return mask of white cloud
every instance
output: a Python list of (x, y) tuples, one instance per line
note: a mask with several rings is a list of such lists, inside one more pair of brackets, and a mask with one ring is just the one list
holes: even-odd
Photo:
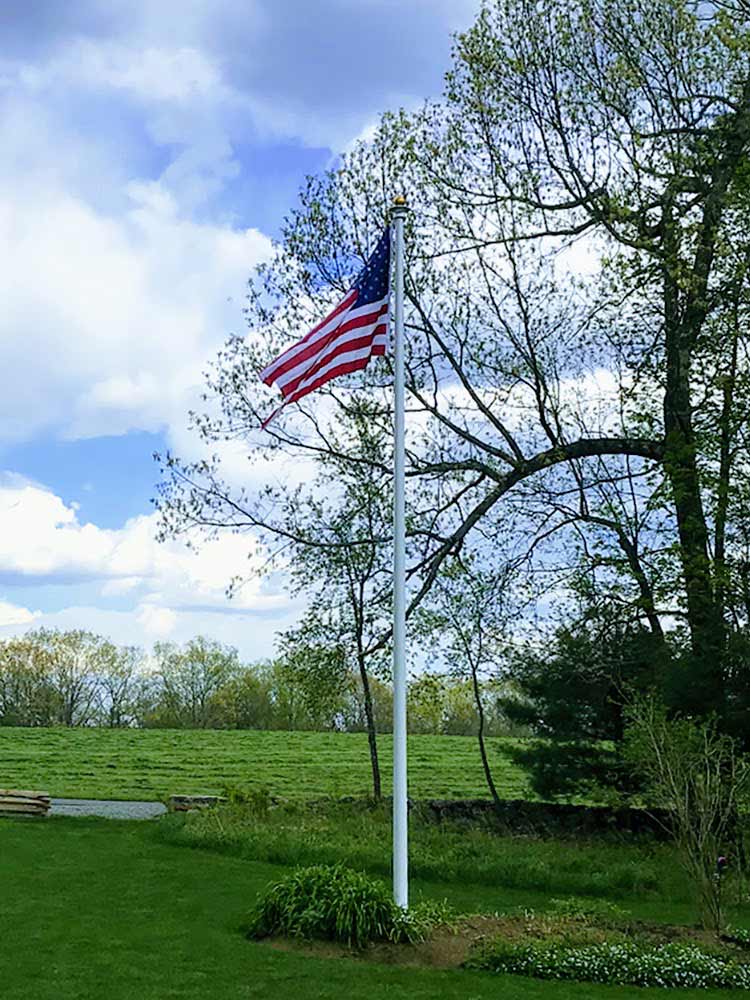
[(165, 638), (174, 632), (177, 622), (177, 615), (172, 609), (161, 607), (151, 604), (143, 604), (137, 611), (135, 617), (137, 621), (148, 635), (158, 639)]
[(157, 430), (186, 416), (192, 391), (202, 384), (202, 368), (230, 331), (242, 329), (241, 300), (244, 283), (253, 266), (270, 252), (270, 241), (255, 229), (242, 231), (181, 218), (170, 195), (155, 184), (132, 184), (128, 211), (119, 218), (108, 217), (61, 191), (32, 192), (5, 187), (0, 194), (0, 296), (4, 304), (0, 324), (0, 369), (4, 374), (4, 391), (0, 399), (0, 441), (24, 439), (52, 426), (61, 436), (78, 437), (125, 433), (130, 430)]
[(209, 56), (191, 47), (166, 48), (158, 47), (136, 48), (114, 41), (96, 43), (86, 39), (77, 39), (46, 64), (39, 66), (21, 66), (20, 81), (32, 91), (44, 91), (52, 87), (99, 89), (107, 87), (125, 91), (148, 103), (206, 99), (218, 100), (227, 94), (218, 66)]
[[(57, 629), (85, 629), (107, 637), (118, 645), (139, 645), (148, 650), (154, 642), (162, 639), (183, 643), (199, 635), (204, 635), (223, 643), (237, 647), (242, 657), (249, 661), (273, 656), (275, 651), (275, 630), (293, 626), (299, 612), (295, 606), (271, 620), (256, 617), (251, 613), (222, 614), (214, 612), (165, 609), (165, 615), (153, 611), (150, 618), (142, 621), (142, 605), (126, 610), (114, 610), (91, 604), (74, 603), (60, 610), (41, 614), (30, 623), (0, 624), (0, 639), (23, 633), (38, 627)], [(173, 625), (168, 633), (152, 626), (169, 624)]]
[[(256, 573), (265, 555), (251, 535), (227, 535), (206, 543), (196, 552), (178, 542), (158, 543), (155, 538), (155, 515), (135, 517), (115, 531), (80, 521), (75, 507), (41, 486), (13, 475), (0, 479), (0, 576), (10, 583), (57, 585), (64, 597), (66, 586), (92, 585), (103, 600), (115, 599), (130, 606), (128, 611), (72, 606), (52, 613), (34, 612), (4, 600), (0, 602), (0, 627), (5, 635), (34, 626), (99, 629), (119, 641), (146, 644), (167, 637), (183, 641), (200, 631), (253, 652), (247, 655), (271, 655), (275, 632), (294, 623), (301, 607), (283, 591), (273, 588)], [(248, 580), (231, 601), (226, 595), (226, 585), (235, 574)]]
[[(52, 582), (79, 581), (98, 581), (105, 596), (131, 595), (145, 606), (232, 609), (272, 612), (285, 609), (289, 602), (285, 592), (269, 593), (257, 573), (265, 555), (252, 535), (225, 535), (205, 543), (197, 552), (176, 541), (160, 544), (156, 539), (156, 514), (144, 515), (129, 520), (119, 530), (104, 529), (92, 523), (81, 523), (73, 505), (66, 505), (58, 496), (36, 484), (12, 476), (0, 484), (0, 567), (7, 578)], [(231, 603), (226, 596), (225, 589), (234, 575), (249, 579)]]
[[(255, 265), (270, 253), (270, 240), (256, 229), (241, 227), (210, 209), (209, 202), (239, 170), (225, 122), (242, 98), (225, 84), (219, 58), (192, 46), (175, 44), (167, 33), (160, 44), (136, 45), (133, 41), (72, 38), (46, 61), (0, 64), (0, 244), (0, 370), (4, 375), (0, 406), (0, 444), (32, 438), (48, 430), (69, 438), (162, 429), (184, 419), (206, 364), (229, 333), (241, 331), (245, 281)], [(86, 102), (98, 102), (92, 121)], [(109, 107), (109, 116), (101, 121), (101, 107)]]
[[(237, 149), (248, 159), (266, 140), (341, 148), (384, 108), (412, 103), (438, 88), (447, 57), (449, 29), (468, 23), (474, 0), (413, 0), (406, 23), (396, 0), (321, 0), (321, 4), (272, 4), (266, 0), (196, 0), (107, 4), (100, 0), (24, 5), (13, 1), (4, 23), (4, 57), (0, 65), (0, 326), (0, 445), (48, 437), (76, 438), (161, 430), (181, 454), (197, 456), (198, 446), (185, 430), (187, 410), (198, 401), (204, 367), (228, 334), (242, 331), (244, 284), (253, 267), (271, 252), (267, 236), (236, 221), (253, 217), (253, 205), (221, 203), (221, 194), (243, 168)], [(230, 575), (247, 572), (250, 540), (226, 537), (205, 546), (197, 556), (177, 543), (161, 546), (154, 541), (154, 516), (135, 518), (114, 532), (81, 520), (75, 506), (35, 484), (0, 480), (0, 567), (5, 576), (66, 586), (71, 579), (99, 588), (103, 602), (132, 602), (129, 612), (77, 604), (42, 616), (16, 604), (0, 604), (0, 629), (24, 628), (32, 621), (52, 626), (99, 628), (122, 641), (158, 634), (181, 638), (205, 629), (230, 642), (241, 621), (291, 622), (295, 605), (253, 581), (230, 606), (223, 593)], [(304, 463), (249, 463), (242, 445), (222, 445), (230, 478), (249, 484), (270, 476), (305, 479)], [(365, 59), (352, 42), (365, 35), (370, 40)], [(394, 72), (382, 74), (383, 51)], [(271, 636), (269, 623), (258, 634)]]
[[(0, 369), (6, 377), (0, 400), (0, 443), (28, 439), (48, 431), (70, 438), (172, 428), (183, 421), (205, 364), (228, 334), (242, 329), (244, 284), (254, 265), (269, 253), (269, 240), (257, 230), (239, 228), (220, 213), (212, 199), (241, 171), (234, 146), (290, 139), (342, 149), (386, 106), (417, 101), (440, 86), (450, 30), (469, 23), (475, 4), (469, 0), (414, 0), (406, 32), (441, 40), (442, 57), (428, 47), (417, 58), (399, 59), (411, 46), (394, 18), (393, 0), (364, 0), (350, 7), (326, 0), (313, 9), (276, 7), (260, 0), (244, 4), (198, 0), (187, 7), (167, 0), (159, 5), (135, 2), (126, 16), (95, 3), (97, 18), (69, 10), (67, 35), (56, 18), (44, 19), (48, 39), (21, 30), (17, 37), (41, 43), (32, 51), (10, 50), (0, 65), (0, 256)], [(373, 38), (373, 58), (358, 59), (350, 42), (363, 31)], [(383, 77), (381, 46), (391, 53), (394, 72)], [(320, 55), (332, 45), (338, 56), (331, 67)], [(300, 52), (300, 31), (311, 37)]]
[(41, 616), (41, 612), (37, 611), (32, 611), (26, 608), (4, 601), (0, 600), (0, 629), (8, 627), (27, 626), (33, 623)]

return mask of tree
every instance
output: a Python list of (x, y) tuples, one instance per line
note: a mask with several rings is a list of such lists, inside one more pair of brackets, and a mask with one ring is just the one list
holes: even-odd
[[(371, 463), (379, 459), (385, 446), (382, 407), (364, 404), (353, 416), (343, 415), (342, 425), (329, 436), (333, 451), (320, 459), (311, 491), (304, 493), (299, 490), (284, 498), (277, 520), (276, 537), (283, 540), (283, 553), (293, 592), (306, 595), (310, 604), (301, 624), (282, 637), (281, 649), (288, 666), (297, 671), (297, 681), (303, 681), (307, 704), (315, 700), (343, 703), (356, 673), (368, 739), (373, 797), (380, 800), (382, 789), (378, 752), (376, 714), (372, 694), (372, 675), (388, 676), (387, 652), (381, 640), (390, 617), (390, 488), (386, 473), (373, 471)], [(351, 464), (338, 460), (339, 441), (355, 442), (362, 462)], [(270, 504), (279, 498), (266, 495)]]
[[(414, 114), (385, 115), (373, 140), (361, 143), (329, 174), (311, 179), (285, 226), (275, 256), (252, 279), (247, 313), (255, 335), (231, 340), (215, 364), (206, 390), (219, 406), (194, 424), (209, 449), (225, 438), (244, 439), (254, 461), (285, 455), (388, 477), (389, 454), (364, 455), (336, 429), (376, 406), (371, 422), (388, 438), (389, 363), (328, 387), (274, 424), (265, 440), (255, 434), (270, 397), (255, 381), (259, 369), (326, 311), (373, 247), (395, 192), (407, 189), (414, 207), (408, 227), (409, 558), (410, 612), (419, 606), (447, 565), (463, 550), (478, 551), (502, 523), (513, 523), (535, 557), (544, 560), (545, 543), (608, 533), (621, 548), (638, 615), (655, 631), (666, 613), (685, 622), (691, 645), (679, 691), (683, 710), (733, 716), (728, 680), (730, 631), (747, 628), (746, 609), (738, 599), (745, 571), (734, 540), (742, 519), (731, 498), (741, 477), (748, 396), (747, 325), (734, 319), (747, 313), (748, 148), (750, 144), (750, 30), (743, 10), (728, 3), (691, 0), (493, 0), (484, 6), (473, 28), (458, 38), (444, 101)], [(260, 497), (224, 482), (219, 456), (190, 465), (169, 454), (159, 504), (164, 535), (177, 535), (198, 525), (213, 530), (263, 529), (271, 545), (284, 538), (284, 500), (296, 502), (284, 484)], [(628, 482), (628, 519), (638, 526), (645, 512), (658, 512), (657, 523), (634, 539), (600, 485)], [(657, 563), (676, 587), (644, 589), (644, 568)], [(572, 277), (572, 253), (585, 244), (591, 277)], [(604, 406), (592, 404), (592, 389), (605, 381), (610, 388)]]
[(584, 619), (559, 627), (543, 646), (523, 644), (511, 654), (508, 670), (515, 680), (515, 691), (503, 701), (506, 713), (516, 723), (526, 726), (540, 741), (516, 747), (511, 752), (515, 762), (529, 771), (534, 790), (543, 797), (565, 796), (610, 797), (612, 792), (627, 793), (633, 791), (633, 779), (623, 766), (622, 753), (627, 704), (635, 692), (666, 691), (670, 664), (662, 661), (663, 645), (643, 624), (625, 622), (611, 613), (593, 613), (591, 608)]
[(446, 679), (443, 674), (426, 671), (410, 679), (407, 696), (407, 715), (409, 731), (414, 733), (439, 734), (443, 731)]
[[(375, 734), (392, 732), (393, 712), (393, 694), (391, 685), (375, 676), (370, 676), (368, 671), (368, 690), (374, 725)], [(360, 675), (357, 671), (351, 679), (343, 714), (344, 729), (348, 732), (369, 732), (366, 699)]]
[(48, 681), (56, 699), (57, 707), (57, 722), (67, 726), (87, 725), (95, 720), (98, 678), (105, 664), (113, 655), (113, 647), (106, 639), (84, 630), (61, 631), (40, 629), (33, 636), (44, 651)]
[(268, 668), (265, 664), (246, 665), (227, 681), (215, 695), (214, 706), (217, 720), (221, 726), (231, 729), (274, 729), (274, 708)]
[[(640, 383), (658, 389), (662, 407), (637, 414), (660, 443), (659, 460), (675, 517), (687, 620), (694, 654), (691, 694), (694, 706), (722, 708), (723, 608), (717, 603), (716, 564), (712, 564), (699, 431), (702, 415), (698, 401), (706, 386), (699, 369), (702, 357), (716, 362), (715, 345), (704, 342), (705, 330), (723, 314), (723, 291), (739, 277), (732, 256), (721, 245), (746, 200), (742, 181), (750, 132), (750, 83), (747, 23), (743, 14), (726, 5), (677, 2), (615, 4), (595, 1), (576, 4), (566, 15), (561, 4), (501, 3), (484, 13), (463, 42), (461, 64), (452, 81), (455, 96), (466, 105), (474, 99), (473, 125), (489, 136), (488, 147), (500, 159), (499, 190), (516, 207), (527, 210), (539, 232), (549, 234), (561, 226), (578, 232), (601, 233), (617, 266), (609, 271), (621, 294), (648, 296), (646, 308), (628, 312), (655, 349), (648, 378)], [(649, 363), (630, 331), (616, 334), (615, 345)], [(517, 72), (509, 71), (509, 59), (524, 59)], [(726, 484), (731, 471), (726, 463), (722, 472)], [(747, 244), (746, 230), (739, 229), (743, 247)], [(512, 148), (518, 153), (515, 163), (507, 155)]]
[(5, 640), (0, 645), (0, 726), (50, 726), (57, 721), (58, 700), (49, 679), (49, 654), (38, 634), (33, 632), (26, 635)]
[(318, 730), (340, 729), (350, 679), (345, 651), (341, 646), (311, 641), (311, 634), (304, 624), (284, 634), (281, 644), (279, 665), (299, 694), (300, 708), (306, 719), (306, 726)]
[(638, 777), (645, 782), (650, 804), (667, 809), (670, 815), (669, 828), (675, 840), (686, 873), (694, 885), (703, 923), (720, 935), (724, 930), (722, 887), (728, 845), (736, 843), (737, 820), (750, 788), (750, 764), (738, 751), (735, 740), (717, 730), (716, 719), (700, 722), (689, 719), (670, 718), (665, 708), (652, 698), (640, 698), (631, 703), (625, 754)]
[(108, 642), (102, 651), (96, 680), (100, 712), (109, 728), (117, 728), (134, 724), (141, 714), (144, 685), (143, 667), (144, 661), (143, 651), (137, 647), (131, 646), (119, 648)]
[(157, 643), (154, 648), (157, 673), (161, 686), (155, 711), (155, 719), (161, 725), (169, 727), (210, 728), (215, 722), (217, 710), (216, 698), (221, 690), (236, 674), (239, 668), (237, 650), (204, 637), (196, 637), (181, 648), (172, 643)]
[(7, 725), (50, 725), (61, 724), (71, 726), (99, 724), (103, 716), (111, 727), (135, 722), (136, 693), (141, 683), (141, 653), (133, 648), (119, 649), (105, 638), (83, 630), (62, 631), (39, 629), (0, 644), (0, 723)]
[(509, 567), (505, 566), (491, 575), (458, 558), (447, 568), (433, 589), (432, 600), (421, 616), (426, 633), (442, 651), (452, 678), (469, 678), (472, 699), (478, 722), (476, 732), (485, 779), (493, 800), (498, 807), (500, 802), (487, 751), (485, 736), (487, 723), (482, 688), (483, 675), (488, 671), (497, 672), (504, 651), (509, 620)]

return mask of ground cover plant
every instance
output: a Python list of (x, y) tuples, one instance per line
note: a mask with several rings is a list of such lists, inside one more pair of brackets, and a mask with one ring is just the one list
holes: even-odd
[(502, 921), (493, 933), (475, 940), (466, 967), (497, 972), (512, 972), (541, 979), (678, 988), (690, 987), (732, 989), (750, 989), (750, 951), (740, 935), (718, 938), (711, 933), (684, 926), (656, 925), (631, 920), (621, 912), (585, 906), (585, 901), (554, 901), (547, 913), (526, 912)]
[(679, 943), (650, 946), (629, 942), (606, 942), (583, 945), (558, 944), (508, 944), (504, 942), (495, 942), (480, 958), (473, 961), (471, 967), (544, 979), (675, 988), (687, 987), (729, 989), (750, 989), (750, 965), (729, 956), (713, 954), (695, 946)]
[[(371, 781), (366, 734), (233, 730), (124, 730), (50, 728), (0, 728), (0, 787), (43, 787), (55, 796), (136, 799), (163, 799), (174, 793), (219, 793), (226, 784), (269, 788), (276, 794), (292, 798), (332, 795), (363, 795), (369, 792)], [(410, 795), (421, 798), (467, 798), (488, 796), (476, 740), (470, 737), (411, 735), (409, 747)], [(510, 763), (508, 753), (513, 741), (492, 737), (486, 741), (498, 787), (505, 798), (527, 798), (531, 794), (522, 771)], [(392, 737), (380, 736), (385, 793), (389, 794), (392, 765)]]
[[(377, 964), (369, 960), (332, 961), (299, 951), (283, 951), (245, 940), (239, 928), (256, 896), (285, 875), (284, 868), (201, 850), (189, 851), (156, 839), (157, 825), (91, 820), (51, 819), (40, 823), (0, 820), (0, 883), (3, 887), (0, 960), (3, 1000), (29, 1000), (29, 969), (33, 969), (33, 1000), (100, 1000), (103, 986), (111, 1000), (165, 1000), (221, 1000), (293, 995), (300, 1000), (322, 1000), (335, 996), (366, 996), (374, 1000), (411, 1000), (438, 996), (447, 1000), (495, 1000), (499, 995), (528, 1000), (603, 1000), (603, 986), (542, 981), (513, 975)], [(414, 880), (414, 899), (448, 900), (456, 909), (487, 909), (518, 903), (542, 908), (549, 902), (533, 891), (497, 893), (497, 888)], [(613, 1000), (645, 1000), (667, 996), (667, 991), (612, 986), (605, 994)], [(726, 998), (724, 990), (685, 990), (679, 995), (687, 1000)]]

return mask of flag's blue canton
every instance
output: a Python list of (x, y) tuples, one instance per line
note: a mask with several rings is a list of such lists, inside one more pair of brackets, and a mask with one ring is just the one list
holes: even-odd
[(362, 271), (358, 276), (353, 286), (358, 292), (355, 308), (380, 301), (387, 296), (389, 284), (390, 256), (390, 229), (386, 228), (373, 253)]

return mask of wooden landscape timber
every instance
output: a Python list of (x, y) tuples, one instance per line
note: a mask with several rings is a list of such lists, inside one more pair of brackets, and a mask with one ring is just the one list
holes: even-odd
[(46, 816), (50, 808), (50, 796), (47, 792), (24, 790), (0, 789), (0, 815), (27, 815)]

